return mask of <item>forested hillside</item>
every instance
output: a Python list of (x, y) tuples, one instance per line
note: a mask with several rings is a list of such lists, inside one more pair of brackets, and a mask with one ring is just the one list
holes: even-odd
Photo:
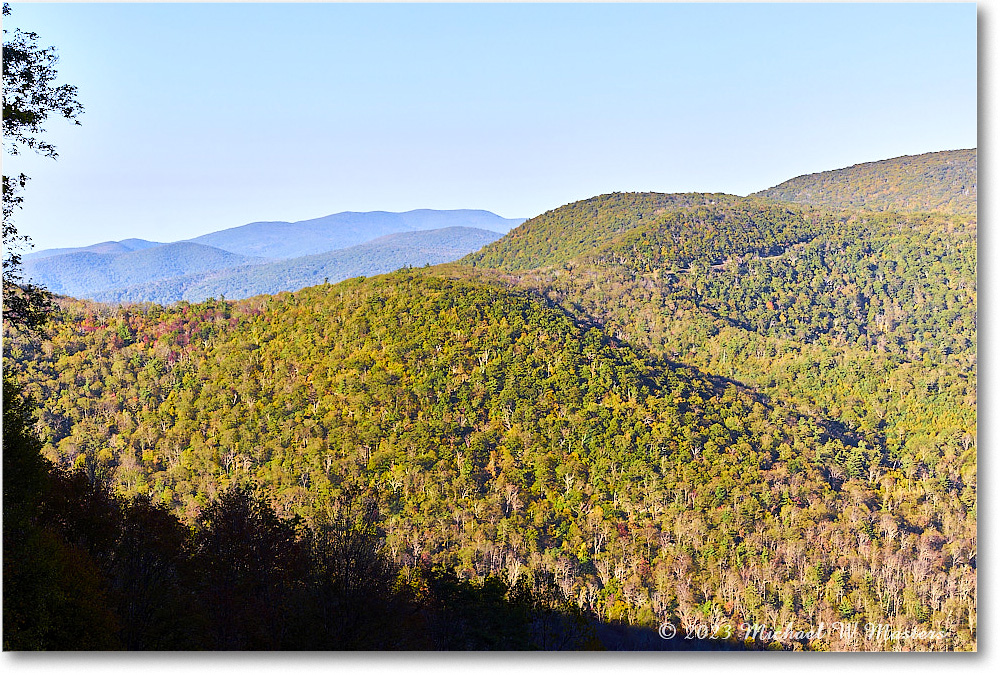
[[(69, 302), (56, 333), (38, 346), (12, 340), (10, 357), (23, 364), (29, 392), (46, 401), (39, 427), (49, 459), (110, 478), (122, 495), (152, 494), (190, 521), (227, 486), (247, 480), (266, 487), (280, 516), (302, 515), (311, 523), (346, 484), (361, 484), (381, 494), (388, 550), (402, 565), (441, 564), (466, 577), (552, 573), (565, 595), (602, 618), (656, 626), (660, 620), (830, 621), (857, 616), (876, 621), (900, 615), (917, 624), (951, 620), (953, 647), (969, 646), (970, 593), (933, 596), (932, 587), (973, 589), (974, 533), (960, 498), (961, 484), (946, 490), (935, 477), (891, 469), (880, 447), (830, 422), (642, 352), (529, 296), (491, 285), (410, 272), (235, 303), (119, 308)], [(931, 489), (938, 504), (923, 500)]]
[(325, 515), (308, 525), (297, 518), (280, 518), (262, 490), (234, 484), (201, 509), (193, 523), (183, 523), (162, 504), (146, 495), (127, 497), (114, 493), (109, 484), (82, 471), (58, 469), (40, 456), (31, 403), (4, 377), (3, 471), (18, 480), (4, 481), (3, 517), (4, 589), (4, 650), (414, 649), (601, 649), (603, 628), (562, 596), (550, 576), (510, 584), (498, 577), (464, 581), (446, 569), (403, 568), (388, 558), (376, 500), (348, 487)]
[(622, 233), (663, 217), (676, 208), (734, 202), (740, 198), (719, 194), (612, 193), (573, 203), (547, 212), (527, 221), (494, 244), (466, 258), (466, 262), (475, 266), (504, 269), (527, 269), (566, 262), (576, 256), (588, 253)]
[(875, 210), (935, 211), (975, 215), (977, 199), (977, 149), (968, 149), (923, 154), (861, 164), (842, 169), (797, 177), (755, 195), (783, 201), (838, 208), (861, 208)]
[[(195, 533), (213, 531), (211, 515), (246, 486), (261, 491), (269, 518), (317, 533), (354, 498), (375, 506), (386, 559), (410, 585), (398, 602), (431, 611), (414, 598), (434, 596), (438, 626), (452, 615), (475, 627), (470, 604), (489, 602), (518, 628), (517, 637), (491, 646), (542, 646), (527, 617), (541, 606), (593, 622), (654, 629), (666, 620), (681, 628), (737, 626), (744, 622), (803, 628), (845, 622), (889, 624), (896, 630), (941, 632), (940, 639), (890, 642), (863, 632), (780, 638), (746, 646), (797, 649), (976, 649), (977, 220), (973, 212), (858, 210), (711, 194), (614, 193), (549, 211), (460, 262), (240, 300), (114, 306), (62, 297), (58, 315), (41, 338), (12, 329), (4, 343), (4, 360), (40, 406), (36, 425), (41, 453), (56, 466), (107, 486), (122, 500), (143, 500), (172, 513)], [(585, 630), (571, 644), (588, 644)]]
[[(664, 233), (636, 231), (597, 254), (563, 266), (495, 276), (542, 293), (577, 316), (588, 317), (615, 337), (745, 384), (808, 413), (830, 418), (885, 451), (885, 458), (872, 469), (902, 468), (913, 475), (925, 474), (963, 500), (971, 516), (975, 514), (976, 362), (976, 226), (974, 218), (920, 214), (876, 216), (811, 214), (800, 216), (815, 223), (817, 235), (774, 256), (736, 256), (714, 265), (706, 259), (680, 268), (676, 254), (660, 245)], [(837, 471), (857, 470), (838, 462)]]

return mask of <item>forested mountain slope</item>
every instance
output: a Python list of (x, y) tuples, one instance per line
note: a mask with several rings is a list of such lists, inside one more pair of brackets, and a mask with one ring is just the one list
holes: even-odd
[(740, 198), (722, 194), (702, 194), (612, 193), (569, 204), (526, 221), (494, 244), (468, 257), (465, 262), (475, 266), (513, 270), (520, 270), (563, 263), (579, 255), (588, 253), (626, 231), (660, 219), (679, 208), (737, 202)]
[(755, 195), (782, 201), (837, 208), (861, 208), (877, 210), (935, 211), (975, 215), (977, 198), (977, 149), (967, 149), (922, 154), (860, 164), (842, 169), (797, 177)]
[[(117, 307), (62, 298), (60, 315), (42, 340), (12, 332), (3, 355), (42, 406), (38, 428), (47, 458), (112, 484), (123, 497), (145, 495), (194, 524), (230, 486), (255, 485), (269, 495), (278, 516), (316, 525), (344, 494), (358, 489), (379, 504), (388, 555), (406, 569), (446, 569), (465, 579), (551, 579), (563, 597), (599, 619), (653, 627), (668, 619), (678, 625), (885, 623), (904, 630), (941, 631), (943, 637), (903, 644), (916, 650), (976, 648), (976, 419), (977, 223), (974, 213), (848, 210), (751, 197), (615, 193), (553, 209), (458, 263), (241, 300)], [(889, 649), (899, 645), (860, 633), (777, 640), (785, 648)]]
[[(683, 206), (653, 218), (643, 217), (651, 200), (664, 196), (636, 195), (617, 197), (615, 212), (599, 222), (580, 202), (546, 214), (545, 223), (559, 223), (569, 242), (564, 251), (545, 227), (516, 232), (463, 261), (479, 275), (535, 291), (581, 319), (586, 318), (616, 338), (749, 386), (804, 413), (832, 420), (876, 449), (881, 459), (869, 465), (868, 485), (885, 487), (888, 475), (898, 488), (903, 476), (931, 503), (950, 493), (952, 518), (974, 527), (976, 512), (976, 416), (977, 229), (974, 213), (877, 213), (786, 204), (779, 209), (756, 197), (693, 207)], [(829, 458), (832, 475), (860, 475), (866, 472), (855, 460)], [(591, 250), (575, 255), (574, 231), (605, 234)], [(928, 192), (944, 195), (949, 188), (935, 183)], [(897, 513), (896, 504), (883, 502), (883, 512)], [(632, 212), (632, 220), (623, 222), (620, 214)]]
[[(666, 201), (664, 196), (635, 195), (631, 211), (623, 195), (602, 222), (576, 204), (546, 214), (546, 222), (559, 222), (566, 231), (613, 232), (589, 252), (574, 257), (536, 245), (548, 237), (545, 228), (527, 229), (518, 240), (512, 234), (463, 261), (484, 276), (486, 260), (508, 274), (494, 273), (494, 277), (538, 292), (578, 317), (587, 317), (620, 339), (736, 380), (864, 433), (893, 454), (893, 461), (916, 467), (936, 467), (943, 482), (975, 472), (976, 398), (976, 218), (967, 214), (863, 213), (774, 204), (757, 198), (720, 200), (718, 204), (677, 208), (654, 217), (622, 222), (622, 213), (644, 213), (651, 200)], [(942, 455), (953, 459), (940, 465)]]
[[(7, 347), (24, 372), (29, 391), (45, 402), (40, 426), (48, 458), (110, 478), (123, 494), (152, 494), (190, 520), (227, 485), (249, 480), (270, 490), (280, 514), (315, 518), (346, 484), (366, 486), (381, 495), (388, 550), (402, 564), (441, 564), (467, 576), (552, 573), (564, 594), (601, 617), (655, 626), (661, 619), (796, 622), (905, 619), (918, 625), (949, 621), (951, 647), (969, 646), (969, 592), (935, 596), (932, 588), (974, 588), (975, 539), (961, 477), (945, 490), (935, 476), (891, 467), (882, 448), (831, 422), (645, 353), (525, 293), (478, 281), (446, 278), (447, 268), (346, 282), (234, 303), (118, 308), (68, 301), (51, 338), (38, 345), (14, 338)], [(849, 649), (862, 643), (836, 640), (822, 643)]]
[[(750, 358), (746, 370), (737, 367), (752, 352), (796, 351), (827, 365), (832, 352), (882, 364), (890, 370), (911, 369), (935, 394), (948, 388), (967, 422), (962, 432), (974, 434), (976, 314), (976, 217), (957, 214), (860, 213), (769, 202), (758, 198), (729, 198), (712, 205), (682, 206), (645, 218), (650, 202), (666, 203), (668, 195), (608, 195), (614, 206), (596, 221), (588, 201), (557, 209), (536, 220), (461, 262), (488, 276), (487, 266), (514, 273), (507, 280), (533, 288), (579, 317), (589, 317), (622, 338), (720, 374), (739, 372), (750, 385), (772, 382), (769, 393), (785, 397), (802, 386), (797, 377), (779, 377), (769, 358)], [(820, 380), (814, 383), (810, 406), (820, 398), (854, 427), (866, 416), (868, 426), (884, 427), (885, 399), (863, 410), (844, 412), (845, 390), (832, 391)], [(574, 231), (605, 233), (587, 253), (575, 255)], [(553, 223), (567, 233), (565, 250), (547, 225)], [(723, 330), (735, 343), (724, 347), (716, 337)], [(881, 399), (898, 397), (899, 390)], [(707, 360), (709, 353), (723, 360)]]
[(670, 231), (638, 229), (603, 250), (557, 267), (496, 276), (521, 287), (533, 288), (579, 317), (587, 317), (618, 338), (746, 384), (807, 411), (832, 418), (890, 452), (891, 463), (937, 474), (942, 484), (975, 474), (976, 399), (976, 220), (967, 216), (825, 214), (805, 211), (798, 217), (816, 233), (812, 239), (791, 245), (782, 254), (734, 256), (714, 265), (711, 258), (678, 264), (687, 254), (664, 245)]

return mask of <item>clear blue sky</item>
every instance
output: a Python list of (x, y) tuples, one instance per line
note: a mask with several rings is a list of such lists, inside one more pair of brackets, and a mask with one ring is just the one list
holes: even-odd
[(60, 51), (60, 80), (77, 86), (86, 111), (78, 128), (58, 119), (48, 123), (48, 138), (58, 146), (59, 160), (4, 157), (5, 174), (22, 169), (32, 177), (18, 222), (39, 249), (137, 237), (169, 242), (257, 220), (300, 220), (342, 211), (483, 208), (507, 217), (529, 217), (575, 200), (613, 191), (716, 191), (745, 194), (799, 175), (894, 156), (977, 146), (976, 8), (974, 4), (706, 5), (377, 5), (16, 4), (4, 27), (32, 30)]

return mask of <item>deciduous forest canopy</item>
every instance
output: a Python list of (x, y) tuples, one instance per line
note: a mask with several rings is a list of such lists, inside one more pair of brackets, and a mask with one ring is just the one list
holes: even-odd
[[(797, 195), (610, 194), (561, 207), (529, 221), (460, 263), (352, 280), (234, 302), (109, 305), (60, 297), (58, 313), (40, 339), (10, 327), (3, 357), (25, 392), (38, 402), (37, 423), (26, 425), (55, 476), (84, 492), (99, 484), (123, 520), (116, 544), (99, 544), (62, 522), (62, 541), (83, 557), (116, 646), (164, 644), (129, 640), (117, 593), (126, 593), (115, 554), (137, 508), (171, 525), (170, 579), (206, 563), (203, 537), (218, 536), (211, 515), (247, 502), (283, 537), (280, 552), (299, 550), (311, 575), (247, 596), (292, 598), (312, 583), (339, 583), (315, 552), (342, 541), (344, 532), (374, 532), (364, 549), (404, 586), (384, 581), (380, 607), (436, 607), (418, 645), (439, 648), (432, 624), (472, 603), (503, 601), (511, 626), (536, 626), (523, 612), (553, 612), (563, 646), (614, 646), (605, 626), (753, 622), (775, 625), (854, 621), (945, 631), (947, 638), (910, 648), (976, 648), (976, 227), (974, 178), (952, 200), (939, 199), (959, 160), (975, 174), (975, 150), (886, 162), (877, 169), (905, 187), (891, 210), (803, 200), (810, 178), (796, 179)], [(280, 646), (311, 644), (299, 633), (267, 643), (248, 625), (238, 637), (208, 632), (168, 644)], [(833, 636), (786, 641), (784, 649), (887, 649), (877, 638)], [(219, 587), (170, 581), (169, 594), (196, 614)], [(546, 633), (523, 631), (479, 647), (545, 647)], [(866, 192), (871, 168), (837, 172), (839, 185)], [(338, 629), (324, 633), (323, 646), (352, 645)], [(376, 647), (415, 646), (398, 635)], [(368, 504), (365, 518), (353, 517), (349, 504)], [(916, 163), (924, 168), (920, 184), (906, 171)]]
[[(111, 301), (138, 287), (159, 300), (199, 292), (198, 302), (94, 302), (23, 283), (15, 217), (27, 176), (4, 176), (3, 311), (3, 649), (635, 649), (976, 650), (977, 644), (977, 151), (973, 148), (897, 158), (796, 178), (748, 197), (711, 193), (611, 193), (560, 206), (506, 233), (428, 226), (431, 211), (384, 215), (420, 219), (378, 242), (267, 264), (249, 256), (257, 245), (229, 231), (212, 235), (250, 248), (235, 252), (196, 243), (112, 242), (111, 250), (38, 258), (71, 268), (64, 292), (103, 282)], [(7, 152), (57, 153), (41, 133), (50, 114), (74, 121), (82, 111), (73, 86), (56, 84), (56, 55), (32, 33), (4, 31), (4, 135)], [(410, 268), (408, 255), (446, 249), (453, 263)], [(832, 625), (885, 625), (905, 640), (866, 630), (807, 632)], [(258, 293), (281, 282), (296, 289), (226, 301), (223, 292)], [(177, 274), (154, 279), (142, 268), (155, 257)], [(252, 263), (255, 275), (219, 280), (223, 270)], [(512, 223), (484, 211), (469, 212), (502, 232)], [(747, 635), (746, 624), (801, 631)], [(105, 254), (100, 271), (71, 265)], [(393, 273), (358, 277), (389, 262)]]

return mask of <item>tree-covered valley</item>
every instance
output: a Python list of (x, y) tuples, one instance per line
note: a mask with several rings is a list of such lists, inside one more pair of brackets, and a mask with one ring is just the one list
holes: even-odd
[[(37, 556), (82, 570), (110, 647), (269, 648), (531, 648), (617, 646), (606, 636), (609, 625), (653, 630), (669, 621), (682, 632), (709, 629), (708, 647), (859, 650), (976, 648), (976, 183), (947, 199), (958, 159), (975, 174), (975, 150), (879, 165), (886, 184), (905, 186), (888, 210), (808, 199), (827, 178), (801, 177), (795, 195), (614, 193), (566, 205), (528, 221), (463, 261), (243, 300), (113, 305), (60, 297), (53, 318), (39, 333), (5, 324), (4, 369), (37, 407), (18, 418), (50, 467), (36, 472), (51, 476), (19, 523), (39, 537)], [(239, 510), (245, 523), (269, 534), (281, 582), (247, 591), (253, 601), (278, 608), (259, 625), (237, 611), (250, 638), (232, 636), (204, 606), (237, 582), (199, 583), (227, 517)], [(380, 604), (365, 614), (345, 586), (325, 587), (336, 542), (361, 542)], [(940, 639), (890, 641), (860, 632), (743, 641), (739, 625), (812, 627), (837, 623), (939, 633)], [(165, 623), (136, 637), (124, 609), (135, 588), (157, 588), (205, 630)], [(327, 611), (378, 624), (382, 611), (412, 617), (403, 632), (376, 644), (357, 638), (357, 625), (338, 625), (311, 641), (299, 638)], [(120, 551), (125, 541), (164, 551), (160, 581), (126, 584)], [(837, 171), (843, 193), (870, 192), (871, 169)], [(456, 616), (465, 628), (466, 642), (435, 639)], [(94, 533), (102, 509), (117, 514), (118, 531)], [(61, 492), (90, 505), (75, 522)], [(490, 605), (494, 625), (477, 625), (475, 607)], [(275, 625), (293, 626), (287, 640), (266, 642)], [(9, 426), (5, 391), (5, 476)], [(156, 531), (138, 544), (125, 535)], [(555, 616), (558, 631), (539, 629)]]

